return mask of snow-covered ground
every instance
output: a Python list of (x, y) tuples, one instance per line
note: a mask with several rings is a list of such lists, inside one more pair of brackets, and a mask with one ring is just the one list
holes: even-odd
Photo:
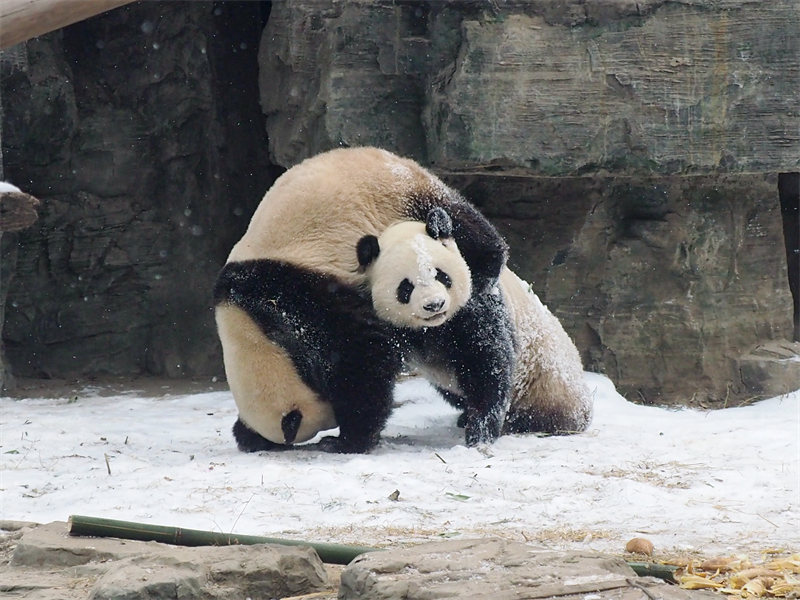
[(237, 413), (230, 393), (217, 391), (184, 395), (131, 392), (105, 397), (88, 387), (74, 397), (18, 400), (0, 398), (0, 518), (48, 522), (79, 514), (237, 533), (381, 546), (458, 536), (494, 535), (545, 543), (554, 548), (579, 548), (621, 553), (628, 538), (641, 535), (655, 542), (657, 554), (696, 552), (706, 555), (734, 552), (755, 554), (766, 549), (800, 550), (800, 391), (750, 406), (709, 412), (642, 407), (626, 402), (605, 377), (586, 373), (595, 394), (595, 417), (587, 433), (564, 437), (508, 436), (484, 448), (467, 448), (455, 423), (457, 414), (420, 379), (398, 384), (396, 408), (379, 447), (370, 455), (332, 455), (308, 451), (248, 455), (238, 452), (229, 430)]

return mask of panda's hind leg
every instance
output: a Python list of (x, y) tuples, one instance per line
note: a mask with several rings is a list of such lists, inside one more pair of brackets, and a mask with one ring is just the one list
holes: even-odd
[(234, 438), (240, 451), (249, 453), (262, 451), (283, 450), (292, 448), (288, 445), (273, 443), (245, 425), (238, 417), (232, 429)]

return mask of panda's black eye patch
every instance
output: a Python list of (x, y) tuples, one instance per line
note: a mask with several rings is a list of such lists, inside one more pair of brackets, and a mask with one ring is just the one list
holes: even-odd
[(397, 291), (397, 298), (400, 303), (404, 304), (408, 304), (410, 301), (411, 295), (414, 289), (414, 285), (407, 279), (404, 279), (399, 285)]
[(450, 276), (446, 273), (440, 269), (437, 269), (436, 278), (437, 282), (438, 281), (448, 289), (450, 289), (452, 285), (452, 281)]

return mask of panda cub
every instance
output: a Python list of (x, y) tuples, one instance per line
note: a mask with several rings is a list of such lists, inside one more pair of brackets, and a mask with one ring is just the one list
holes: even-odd
[[(505, 266), (501, 272), (498, 284), (491, 292), (476, 294), (465, 303), (464, 294), (469, 295), (469, 270), (450, 235), (449, 217), (443, 209), (437, 209), (436, 226), (407, 222), (392, 225), (379, 236), (363, 236), (357, 246), (358, 259), (367, 276), (368, 290), (378, 316), (396, 326), (407, 363), (432, 383), (448, 402), (465, 411), (461, 421), (467, 425), (467, 443), (475, 433), (475, 416), (487, 413), (486, 401), (494, 398), (486, 392), (486, 385), (508, 391), (505, 402), (496, 402), (489, 411), (499, 422), (487, 420), (477, 427), (502, 428), (503, 433), (543, 432), (552, 434), (573, 433), (585, 430), (591, 418), (591, 396), (583, 380), (582, 364), (577, 350), (559, 322), (539, 300), (530, 287)], [(463, 308), (454, 314), (452, 308), (463, 304)]]

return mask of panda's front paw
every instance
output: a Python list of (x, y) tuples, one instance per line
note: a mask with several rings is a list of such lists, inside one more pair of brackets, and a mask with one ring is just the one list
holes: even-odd
[(491, 444), (500, 436), (502, 427), (502, 422), (493, 415), (480, 415), (473, 413), (466, 416), (465, 433), (465, 441), (467, 446), (472, 447), (483, 444)]

